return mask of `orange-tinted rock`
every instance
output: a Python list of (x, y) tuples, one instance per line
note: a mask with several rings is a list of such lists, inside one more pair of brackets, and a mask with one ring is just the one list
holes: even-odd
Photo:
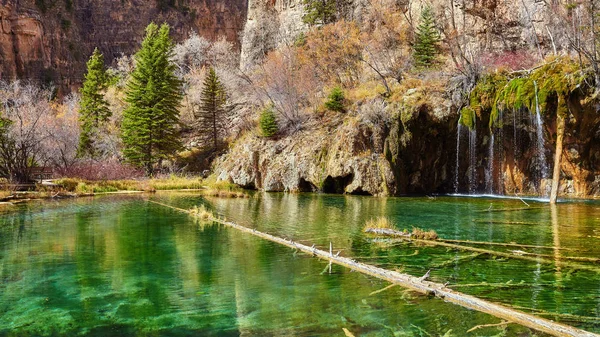
[(166, 22), (172, 26), (172, 33), (176, 40), (184, 39), (193, 29), (206, 38), (213, 39), (222, 36), (239, 45), (238, 33), (242, 31), (246, 18), (246, 0), (212, 0), (202, 1), (190, 0), (176, 1), (176, 6), (159, 11), (156, 0), (105, 0), (101, 1), (85, 0), (18, 0), (2, 0), (0, 4), (0, 78), (10, 80), (18, 78), (35, 80), (44, 83), (53, 82), (63, 89), (77, 86), (81, 81), (85, 67), (85, 62), (95, 47), (100, 48), (109, 64), (122, 53), (130, 54), (136, 51), (144, 34), (145, 27), (152, 21), (159, 23)]

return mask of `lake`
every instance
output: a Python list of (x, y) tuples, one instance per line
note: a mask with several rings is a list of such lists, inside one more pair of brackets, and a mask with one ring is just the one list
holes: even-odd
[[(65, 335), (109, 336), (344, 336), (344, 328), (357, 336), (538, 336), (544, 335), (513, 324), (478, 329), (467, 334), (468, 330), (478, 325), (500, 323), (497, 318), (395, 287), (378, 292), (390, 284), (334, 265), (329, 269), (326, 262), (223, 226), (203, 224), (185, 214), (147, 201), (154, 200), (183, 208), (201, 205), (236, 223), (327, 250), (330, 243), (342, 256), (420, 277), (431, 269), (431, 279), (460, 291), (592, 331), (600, 334), (600, 264), (579, 259), (600, 257), (600, 202), (564, 202), (555, 207), (527, 200), (529, 207), (519, 200), (450, 197), (390, 198), (312, 194), (256, 194), (246, 199), (205, 198), (187, 191), (136, 196), (107, 196), (56, 201), (33, 202), (0, 212), (0, 336), (42, 336)], [(400, 229), (416, 227), (435, 230), (444, 239), (515, 243), (525, 246), (470, 245), (533, 258), (529, 261), (368, 236), (362, 232), (366, 219), (387, 215)]]

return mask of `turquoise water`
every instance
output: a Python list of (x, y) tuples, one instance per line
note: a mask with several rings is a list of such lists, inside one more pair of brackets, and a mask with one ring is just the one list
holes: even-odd
[[(529, 202), (528, 207), (519, 200), (450, 197), (424, 198), (378, 198), (355, 196), (329, 196), (310, 194), (293, 195), (287, 194), (259, 194), (253, 199), (208, 199), (215, 211), (238, 223), (309, 244), (327, 248), (331, 241), (335, 250), (342, 250), (343, 256), (351, 256), (361, 261), (419, 276), (431, 269), (431, 278), (463, 292), (508, 305), (549, 318), (600, 333), (600, 264), (567, 260), (569, 257), (600, 258), (600, 203), (595, 201), (583, 202), (564, 202), (553, 208), (544, 203)], [(376, 242), (362, 233), (365, 221), (375, 216), (387, 216), (395, 222), (400, 229), (416, 227), (436, 230), (440, 237), (447, 239), (511, 243), (540, 246), (545, 248), (510, 247), (479, 245), (475, 247), (507, 252), (518, 250), (527, 253), (546, 255), (546, 263), (503, 258), (437, 247), (400, 243), (390, 244)], [(183, 207), (202, 201), (184, 196), (171, 195), (163, 200)]]
[[(344, 336), (344, 328), (359, 336), (521, 336), (542, 335), (516, 325), (480, 329), (468, 334), (467, 330), (479, 324), (499, 323), (499, 319), (394, 287), (376, 294), (371, 294), (387, 286), (385, 282), (333, 265), (330, 273), (326, 263), (263, 240), (216, 225), (201, 225), (186, 215), (146, 201), (159, 200), (182, 208), (202, 204), (238, 223), (325, 248), (330, 242), (342, 255), (420, 276), (430, 268), (434, 281), (448, 282), (458, 290), (542, 313), (561, 313), (588, 317), (588, 322), (573, 322), (561, 315), (561, 320), (599, 333), (600, 281), (596, 271), (575, 269), (559, 264), (563, 256), (600, 256), (599, 233), (600, 205), (593, 203), (574, 203), (561, 205), (553, 211), (541, 204), (528, 211), (488, 212), (490, 201), (493, 209), (522, 207), (519, 201), (479, 200), (460, 198), (381, 198), (315, 195), (258, 194), (249, 199), (207, 199), (188, 193), (160, 193), (143, 197), (103, 197), (52, 202), (31, 203), (0, 214), (0, 336), (41, 336), (64, 335), (113, 336)], [(471, 253), (404, 243), (374, 243), (372, 238), (362, 234), (365, 219), (380, 215), (390, 216), (401, 228), (415, 226), (436, 230), (443, 238), (527, 243), (562, 248), (527, 250), (552, 255), (558, 265), (483, 256), (469, 257)], [(501, 289), (472, 284), (510, 282)], [(501, 224), (509, 220), (525, 224)]]

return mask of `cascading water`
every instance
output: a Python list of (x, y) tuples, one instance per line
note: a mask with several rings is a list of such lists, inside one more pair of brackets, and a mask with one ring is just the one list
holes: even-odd
[(456, 155), (455, 176), (454, 183), (454, 187), (455, 193), (458, 193), (459, 187), (459, 172), (460, 164), (460, 137), (462, 129), (461, 117), (458, 122), (457, 131)]
[(486, 183), (486, 192), (493, 195), (494, 175), (494, 135), (493, 130), (490, 130), (491, 135), (489, 141), (488, 158), (487, 163), (487, 167), (485, 175)]
[(477, 137), (476, 132), (476, 128), (474, 127), (470, 130), (469, 139), (469, 193), (473, 195), (476, 191), (477, 186), (476, 167), (476, 160), (477, 158), (476, 153), (477, 147), (476, 141)]
[(545, 196), (545, 192), (542, 189), (542, 180), (548, 178), (548, 167), (546, 161), (544, 146), (543, 129), (543, 122), (541, 116), (541, 111), (539, 105), (537, 85), (536, 81), (534, 81), (535, 96), (536, 110), (535, 115), (532, 119), (535, 125), (536, 133), (536, 145), (537, 167), (539, 173), (540, 185), (540, 194)]

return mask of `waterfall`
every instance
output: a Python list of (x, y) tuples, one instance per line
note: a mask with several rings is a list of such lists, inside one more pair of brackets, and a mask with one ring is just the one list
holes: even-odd
[(469, 139), (469, 194), (475, 194), (477, 186), (476, 173), (476, 157), (477, 159), (476, 152), (477, 147), (476, 141), (477, 137), (476, 136), (476, 128), (474, 127), (470, 130)]
[(546, 161), (544, 146), (543, 129), (543, 122), (541, 116), (541, 111), (539, 106), (537, 84), (534, 80), (535, 97), (536, 109), (534, 121), (536, 130), (536, 143), (537, 167), (539, 171), (540, 179), (540, 194), (544, 195), (545, 194), (542, 190), (542, 180), (548, 178), (548, 167)]
[(459, 175), (460, 169), (459, 171), (460, 159), (460, 137), (462, 129), (461, 118), (463, 117), (461, 117), (458, 122), (457, 131), (456, 153), (455, 175), (454, 184), (455, 193), (458, 193), (459, 187)]
[(489, 141), (488, 157), (487, 162), (487, 167), (485, 175), (486, 185), (486, 192), (493, 195), (494, 175), (494, 135), (493, 130), (490, 130), (491, 135)]

